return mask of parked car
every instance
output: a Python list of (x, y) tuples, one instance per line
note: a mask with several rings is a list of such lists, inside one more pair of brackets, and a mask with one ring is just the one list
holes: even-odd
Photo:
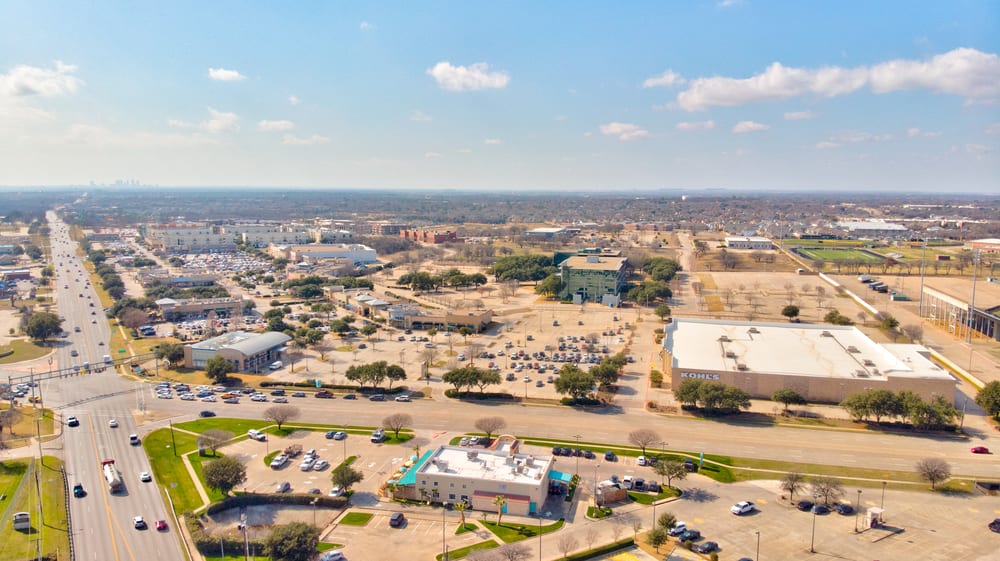
[(694, 472), (698, 470), (697, 466), (691, 458), (684, 458), (684, 466), (685, 470), (689, 472)]
[(561, 447), (557, 446), (552, 447), (552, 455), (557, 456), (561, 455)]
[(719, 548), (718, 544), (713, 541), (707, 541), (700, 544), (695, 545), (692, 549), (698, 553), (704, 554), (708, 554), (718, 550)]
[(311, 471), (315, 463), (316, 462), (314, 458), (310, 456), (306, 456), (300, 464), (299, 469), (302, 471)]
[(383, 394), (374, 394), (367, 398), (371, 401), (385, 401), (385, 395)]
[(830, 513), (830, 508), (823, 504), (815, 504), (811, 509), (814, 514), (818, 514), (820, 515)]
[(835, 505), (835, 508), (839, 514), (844, 515), (849, 515), (854, 513), (854, 509), (852, 505), (845, 503), (839, 503)]
[(679, 541), (683, 543), (687, 541), (697, 541), (701, 539), (700, 531), (691, 529), (687, 529), (678, 536)]
[(329, 491), (328, 496), (333, 497), (338, 497), (343, 495), (344, 494), (344, 490), (339, 486), (335, 486)]
[(287, 455), (283, 454), (279, 454), (273, 458), (269, 465), (273, 469), (278, 469), (282, 467), (287, 463), (289, 459)]
[(668, 535), (672, 537), (677, 537), (684, 533), (687, 529), (686, 523), (682, 521), (677, 521), (674, 526), (674, 527), (668, 530)]
[(992, 531), (998, 533), (1000, 533), (1000, 518), (997, 518), (988, 524), (988, 528)]
[(343, 440), (347, 438), (347, 433), (343, 431), (335, 431), (333, 437), (334, 440)]
[(396, 402), (409, 402), (411, 401), (411, 397), (407, 394), (398, 395), (395, 399)]
[(276, 488), (276, 493), (286, 493), (291, 491), (291, 486), (288, 481), (284, 481), (279, 484)]
[(802, 500), (797, 503), (797, 509), (801, 511), (806, 512), (811, 511), (815, 503), (809, 500)]
[(732, 514), (739, 515), (746, 514), (752, 512), (755, 508), (755, 504), (750, 501), (742, 501), (733, 505), (730, 509)]
[(315, 461), (312, 469), (315, 471), (321, 471), (329, 467), (330, 463), (326, 460), (320, 459)]
[(333, 393), (327, 390), (322, 390), (320, 391), (315, 393), (314, 396), (315, 398), (326, 399), (330, 399), (334, 398)]
[(397, 528), (402, 526), (405, 522), (405, 518), (402, 512), (394, 512), (390, 517), (389, 523), (391, 527), (395, 527)]
[(647, 465), (647, 461), (645, 456), (641, 455), (637, 457), (637, 465), (640, 466), (645, 466)]
[(595, 458), (595, 454), (590, 450), (586, 448), (583, 452), (584, 457), (588, 459), (592, 459)]
[(214, 417), (216, 416), (215, 412), (210, 410), (204, 410), (199, 413), (199, 416), (203, 418)]
[(329, 550), (323, 553), (319, 560), (320, 561), (346, 561), (345, 557), (341, 550), (337, 549), (333, 550)]
[(605, 451), (604, 456), (605, 461), (616, 461), (616, 457), (613, 451)]

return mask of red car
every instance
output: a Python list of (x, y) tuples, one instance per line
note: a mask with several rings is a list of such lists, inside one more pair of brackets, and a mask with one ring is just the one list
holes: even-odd
[(166, 531), (167, 529), (167, 524), (165, 520), (158, 520), (155, 522), (155, 526), (158, 531)]
[(977, 446), (971, 448), (971, 452), (975, 454), (989, 454), (990, 452), (988, 448), (983, 446)]

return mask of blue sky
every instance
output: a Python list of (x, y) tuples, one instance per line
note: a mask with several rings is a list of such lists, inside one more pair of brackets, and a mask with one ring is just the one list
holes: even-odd
[(134, 178), (148, 184), (195, 186), (204, 185), (591, 191), (682, 189), (997, 192), (1000, 179), (1000, 5), (996, 2), (766, 2), (759, 0), (668, 2), (57, 2), (0, 0), (0, 185), (61, 185)]

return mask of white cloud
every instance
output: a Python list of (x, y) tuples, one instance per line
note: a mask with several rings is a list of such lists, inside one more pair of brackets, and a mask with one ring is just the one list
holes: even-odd
[(926, 137), (938, 137), (942, 135), (942, 132), (938, 131), (923, 131), (920, 129), (915, 127), (907, 128), (907, 135), (909, 138)]
[(359, 29), (364, 32), (373, 31), (377, 29), (376, 25), (364, 20), (359, 24)]
[(220, 68), (209, 68), (208, 74), (211, 79), (219, 81), (240, 81), (246, 79), (246, 76), (242, 75), (239, 71)]
[(785, 120), (808, 120), (812, 119), (816, 117), (816, 113), (812, 111), (806, 110), (808, 111), (789, 112), (785, 112), (783, 116)]
[(464, 153), (462, 154), (472, 153), (472, 150), (469, 148), (461, 148), (456, 151), (459, 153)]
[(289, 95), (288, 100), (289, 104), (294, 106), (299, 104), (300, 100), (297, 96), (293, 95)]
[(425, 159), (434, 159), (441, 158), (442, 156), (443, 155), (437, 152), (429, 151), (424, 154)]
[(649, 132), (632, 123), (627, 123), (611, 122), (600, 126), (599, 128), (602, 134), (610, 136), (617, 136), (620, 140), (627, 141), (639, 138), (649, 137)]
[(681, 75), (669, 69), (659, 76), (648, 78), (643, 83), (643, 88), (660, 87), (671, 87), (683, 84), (685, 80)]
[(991, 125), (986, 128), (985, 131), (986, 134), (993, 135), (1000, 134), (1000, 122)]
[(845, 131), (833, 135), (826, 140), (816, 144), (816, 148), (823, 149), (828, 149), (837, 148), (846, 145), (851, 144), (871, 142), (884, 142), (892, 140), (893, 136), (889, 134), (878, 135), (862, 131)]
[(192, 134), (181, 134), (171, 133), (165, 134), (140, 132), (136, 133), (127, 133), (117, 132), (102, 126), (79, 123), (70, 126), (64, 134), (53, 141), (69, 144), (78, 144), (99, 147), (113, 146), (126, 148), (149, 147), (177, 147), (198, 146), (218, 144), (218, 140), (198, 133)]
[(303, 138), (290, 134), (285, 134), (282, 143), (286, 145), (297, 145), (301, 146), (308, 145), (312, 145), (327, 144), (331, 142), (331, 138), (319, 135), (313, 135), (309, 137)]
[(705, 130), (709, 130), (715, 128), (715, 122), (712, 120), (705, 120), (707, 121), (687, 122), (680, 122), (675, 125), (675, 129), (684, 131)]
[(489, 145), (500, 145), (504, 142), (500, 139), (494, 138), (488, 138), (484, 140), (484, 144)]
[(716, 5), (717, 7), (722, 8), (727, 8), (739, 6), (743, 4), (743, 0), (720, 0)]
[(971, 154), (980, 155), (991, 152), (991, 149), (987, 146), (979, 144), (966, 144), (964, 147), (966, 152)]
[(210, 118), (205, 121), (195, 123), (173, 119), (167, 121), (168, 125), (179, 128), (183, 128), (198, 129), (213, 133), (230, 132), (239, 130), (239, 117), (235, 113), (218, 111), (213, 108), (209, 107)]
[(270, 132), (271, 131), (285, 131), (293, 129), (295, 125), (292, 121), (286, 120), (262, 120), (258, 122), (258, 130)]
[(410, 118), (411, 121), (424, 122), (430, 122), (434, 119), (430, 116), (418, 110), (416, 110), (411, 113)]
[(503, 89), (510, 83), (510, 75), (503, 71), (489, 72), (489, 65), (484, 62), (476, 63), (469, 66), (454, 66), (443, 60), (425, 72), (434, 78), (440, 88), (453, 92), (472, 91), (487, 89)]
[(920, 89), (966, 97), (976, 101), (989, 101), (1000, 97), (1000, 56), (968, 48), (959, 48), (923, 61), (898, 59), (870, 66), (847, 68), (832, 66), (815, 69), (787, 67), (775, 61), (763, 72), (747, 78), (714, 77), (694, 79), (686, 90), (679, 93), (676, 99), (678, 106), (688, 111), (700, 111), (715, 106), (735, 106), (759, 102), (779, 100), (810, 94), (827, 97), (849, 94), (868, 86), (874, 94), (882, 94), (907, 90)]
[(738, 134), (768, 130), (771, 126), (753, 121), (740, 121), (732, 128), (732, 132)]
[(51, 97), (73, 94), (85, 83), (75, 76), (76, 66), (64, 64), (60, 61), (54, 61), (54, 68), (45, 68), (23, 65), (14, 66), (7, 74), (0, 74), (0, 98), (7, 97), (11, 98), (32, 96)]

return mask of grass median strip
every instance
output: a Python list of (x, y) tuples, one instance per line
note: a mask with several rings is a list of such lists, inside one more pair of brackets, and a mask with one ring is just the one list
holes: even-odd
[[(179, 514), (188, 511), (193, 511), (201, 506), (202, 501), (193, 481), (180, 456), (197, 449), (196, 436), (174, 430), (172, 442), (170, 429), (164, 428), (152, 432), (144, 438), (142, 444), (148, 456), (157, 481), (166, 488), (174, 505), (175, 512)], [(173, 446), (176, 442), (176, 452)]]
[(338, 523), (341, 524), (355, 526), (364, 526), (368, 524), (373, 517), (373, 514), (360, 512), (350, 512), (340, 519)]
[[(497, 524), (492, 522), (484, 521), (480, 523), (506, 543), (509, 543), (539, 536), (539, 526), (527, 524), (505, 523)], [(541, 526), (541, 534), (546, 534), (557, 530), (563, 527), (565, 521), (561, 519), (556, 522), (548, 525)]]
[[(457, 549), (451, 550), (448, 553), (448, 559), (451, 561), (464, 558), (474, 551), (480, 550), (491, 549), (499, 547), (499, 543), (495, 540), (490, 540)], [(444, 554), (442, 553), (436, 555), (435, 560), (440, 561), (444, 558)]]

